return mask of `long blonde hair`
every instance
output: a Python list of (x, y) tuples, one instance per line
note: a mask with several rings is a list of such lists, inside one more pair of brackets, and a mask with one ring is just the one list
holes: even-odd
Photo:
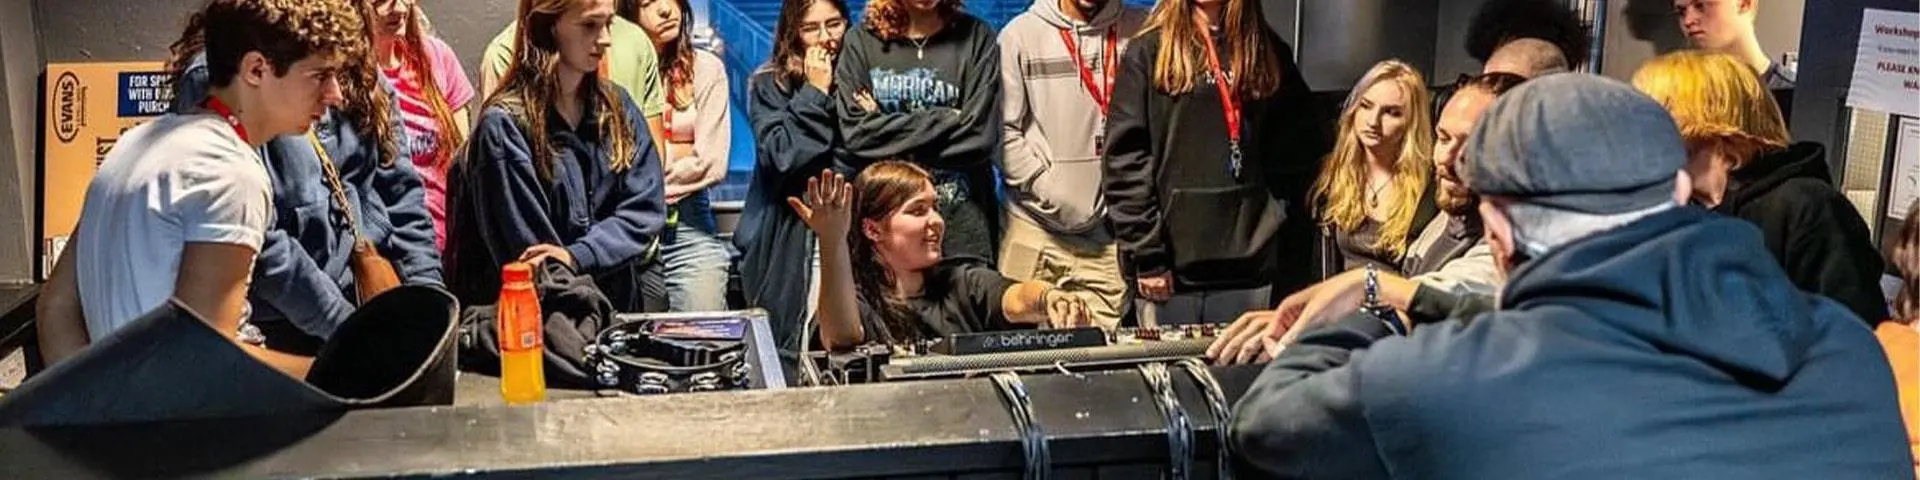
[(1633, 76), (1632, 85), (1664, 105), (1676, 122), (1690, 151), (1706, 150), (1726, 156), (1736, 167), (1761, 154), (1784, 149), (1789, 142), (1788, 131), (1778, 104), (1750, 67), (1729, 55), (1696, 51), (1681, 51), (1660, 56), (1644, 64)]
[[(1238, 99), (1263, 99), (1275, 93), (1280, 86), (1283, 74), (1280, 70), (1279, 46), (1264, 22), (1259, 0), (1217, 0), (1225, 2), (1222, 11), (1226, 41), (1217, 46), (1223, 72), (1231, 77)], [(1200, 82), (1201, 75), (1209, 75), (1205, 47), (1207, 30), (1195, 23), (1194, 0), (1167, 0), (1158, 2), (1152, 9), (1141, 33), (1159, 32), (1159, 50), (1154, 64), (1152, 81), (1158, 91), (1167, 95), (1189, 94)]]
[[(488, 107), (498, 106), (525, 116), (526, 134), (531, 144), (537, 173), (545, 180), (551, 180), (554, 168), (553, 148), (545, 148), (549, 132), (547, 114), (560, 90), (558, 73), (561, 60), (557, 38), (552, 32), (560, 17), (571, 9), (584, 7), (584, 0), (520, 0), (517, 17), (519, 21), (513, 48), (513, 61), (502, 77), (502, 84), (483, 104)], [(596, 117), (600, 138), (607, 143), (610, 170), (621, 173), (632, 166), (637, 133), (625, 110), (618, 87), (595, 73), (584, 78), (593, 85), (579, 90), (587, 102), (595, 102), (599, 108)]]
[(1369, 214), (1366, 200), (1367, 168), (1363, 147), (1355, 137), (1360, 95), (1373, 86), (1389, 82), (1400, 87), (1406, 96), (1406, 122), (1398, 156), (1394, 161), (1391, 185), (1395, 200), (1373, 247), (1391, 253), (1396, 259), (1404, 254), (1406, 241), (1412, 231), (1420, 200), (1431, 178), (1433, 142), (1430, 93), (1422, 75), (1410, 65), (1397, 60), (1387, 60), (1373, 66), (1355, 87), (1340, 117), (1336, 143), (1315, 183), (1312, 194), (1321, 224), (1342, 231), (1353, 231), (1366, 221)]

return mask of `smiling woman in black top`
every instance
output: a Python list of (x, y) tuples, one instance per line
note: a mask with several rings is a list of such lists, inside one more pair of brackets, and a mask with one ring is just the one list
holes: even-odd
[(818, 300), (821, 344), (832, 352), (871, 342), (897, 345), (954, 334), (1019, 328), (1023, 325), (1083, 326), (1089, 324), (1084, 300), (1040, 282), (1013, 282), (983, 262), (965, 256), (942, 261), (942, 242), (947, 226), (935, 207), (936, 197), (931, 174), (916, 165), (899, 161), (882, 161), (866, 168), (851, 185), (831, 170), (809, 181), (806, 201), (789, 197), (790, 206), (823, 239), (847, 239), (821, 242), (822, 281)]

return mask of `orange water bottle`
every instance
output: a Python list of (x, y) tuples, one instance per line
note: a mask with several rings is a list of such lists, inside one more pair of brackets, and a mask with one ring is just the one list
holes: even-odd
[(542, 319), (539, 303), (533, 285), (530, 264), (515, 262), (503, 267), (500, 295), (497, 304), (497, 340), (501, 358), (500, 375), (502, 399), (510, 405), (542, 402), (545, 397), (543, 354), (544, 349)]

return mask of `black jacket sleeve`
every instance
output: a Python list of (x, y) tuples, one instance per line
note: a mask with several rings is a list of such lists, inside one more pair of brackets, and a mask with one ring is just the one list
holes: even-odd
[(1802, 289), (1829, 297), (1844, 305), (1869, 325), (1875, 325), (1888, 318), (1887, 304), (1878, 284), (1886, 265), (1864, 221), (1848, 201), (1832, 188), (1821, 185), (1819, 189), (1807, 188), (1817, 192), (1803, 197), (1811, 201), (1800, 203), (1786, 238), (1785, 255), (1779, 259), (1793, 282)]
[(1352, 479), (1389, 478), (1372, 435), (1359, 394), (1361, 373), (1353, 363), (1375, 341), (1393, 334), (1383, 322), (1358, 311), (1340, 320), (1308, 331), (1269, 364), (1235, 406), (1230, 441), (1242, 460), (1243, 475), (1250, 478), (1325, 478)]
[(1453, 319), (1468, 322), (1481, 314), (1495, 310), (1496, 306), (1492, 297), (1475, 294), (1457, 294), (1422, 284), (1417, 285), (1408, 309), (1404, 313), (1417, 325), (1435, 323)]
[(1017, 328), (1006, 315), (1003, 306), (1004, 298), (1009, 289), (1017, 284), (986, 263), (961, 263), (947, 269), (950, 277), (947, 281), (962, 295), (970, 313), (965, 321), (973, 331), (995, 331)]
[(937, 158), (928, 160), (931, 165), (958, 168), (981, 165), (980, 158), (992, 158), (997, 166), (1002, 155), (1002, 116), (1001, 51), (991, 29), (983, 23), (976, 23), (970, 38), (971, 63), (964, 71), (963, 95), (958, 128), (951, 131)]
[(1114, 94), (1107, 125), (1106, 147), (1104, 151), (1105, 189), (1109, 210), (1109, 220), (1115, 234), (1124, 264), (1129, 264), (1137, 275), (1150, 276), (1168, 272), (1171, 267), (1171, 258), (1162, 238), (1163, 219), (1157, 189), (1159, 164), (1153, 139), (1149, 105), (1154, 95), (1150, 77), (1154, 36), (1145, 36), (1137, 39), (1123, 55), (1121, 68), (1115, 81)]
[(803, 179), (833, 166), (833, 146), (837, 127), (834, 101), (828, 94), (804, 82), (796, 86), (791, 94), (780, 91), (775, 73), (762, 73), (754, 76), (750, 89), (749, 120), (758, 143), (755, 175), (772, 175), (782, 178)]
[(952, 132), (964, 125), (961, 111), (943, 108), (931, 108), (905, 113), (870, 112), (860, 107), (855, 98), (871, 91), (870, 65), (866, 57), (867, 49), (878, 48), (877, 39), (862, 29), (848, 33), (845, 45), (836, 63), (834, 96), (847, 153), (857, 159), (856, 169), (867, 162), (893, 158), (913, 153), (923, 147), (947, 139)]

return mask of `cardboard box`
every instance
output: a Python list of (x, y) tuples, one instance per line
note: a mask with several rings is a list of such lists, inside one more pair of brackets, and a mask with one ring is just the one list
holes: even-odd
[(171, 78), (162, 62), (120, 62), (116, 63), (60, 63), (47, 65), (43, 117), (43, 146), (41, 150), (38, 249), (41, 262), (35, 279), (44, 281), (64, 248), (82, 210), (87, 187), (101, 162), (124, 131), (165, 113), (172, 102), (173, 92)]

